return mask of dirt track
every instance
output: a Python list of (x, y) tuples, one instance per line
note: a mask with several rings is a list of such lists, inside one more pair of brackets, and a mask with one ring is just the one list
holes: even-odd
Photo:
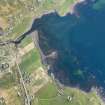
[(23, 48), (19, 48), (19, 54), (22, 56), (29, 52), (30, 51), (34, 48), (34, 43), (33, 42), (27, 45), (27, 46)]

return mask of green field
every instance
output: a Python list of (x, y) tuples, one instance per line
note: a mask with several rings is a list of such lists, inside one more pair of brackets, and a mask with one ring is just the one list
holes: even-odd
[[(36, 94), (38, 98), (42, 99), (46, 99), (56, 97), (57, 95), (57, 90), (56, 85), (52, 83), (49, 83), (46, 85)], [(43, 92), (43, 90), (44, 90), (44, 91)]]
[[(34, 95), (37, 97), (37, 105), (101, 105), (101, 101), (100, 99), (96, 94), (96, 92), (86, 93), (83, 92), (78, 89), (66, 87), (64, 87), (63, 91), (64, 91), (62, 95), (59, 94), (56, 86), (54, 86), (56, 85), (52, 83), (48, 83), (47, 85), (40, 90), (39, 91), (37, 94)], [(69, 96), (72, 97), (71, 101), (68, 101), (67, 97)], [(35, 99), (33, 102), (33, 105), (35, 105), (36, 101), (35, 103)]]
[[(12, 68), (13, 72), (12, 70), (12, 73), (6, 73), (3, 75), (2, 76), (1, 78), (0, 76), (0, 97), (3, 97), (6, 102), (7, 103), (2, 105), (22, 105), (24, 104), (22, 104), (23, 102), (22, 96), (19, 97), (17, 94), (17, 92), (21, 91), (20, 88), (20, 86), (17, 79), (16, 68)], [(1, 105), (3, 104), (0, 104)]]
[(39, 52), (35, 49), (32, 50), (26, 54), (22, 57), (22, 62), (20, 63), (20, 67), (21, 71), (27, 72), (28, 73), (32, 73), (32, 71), (33, 71), (39, 67), (41, 66), (41, 62)]
[[(8, 97), (9, 101), (8, 99), (8, 104), (5, 105), (24, 105), (23, 104), (24, 100), (23, 102), (23, 97), (21, 95), (20, 98), (17, 94), (18, 91), (13, 88), (15, 87), (10, 88), (12, 89), (7, 90)], [(16, 104), (14, 104), (14, 103), (15, 103)]]
[(70, 11), (70, 6), (76, 1), (74, 0), (65, 0), (59, 7), (57, 10), (58, 11), (60, 15), (64, 15), (66, 13)]
[(21, 43), (18, 45), (22, 48), (23, 48), (32, 42), (32, 39), (30, 35), (29, 35), (24, 39), (23, 39)]
[(15, 78), (16, 80), (15, 76), (10, 73), (8, 73), (6, 74), (1, 78), (0, 79), (0, 88), (6, 89), (10, 88), (16, 84)]
[(30, 23), (31, 19), (31, 17), (25, 17), (22, 21), (21, 19), (21, 23), (20, 23), (14, 27), (13, 31), (11, 31), (13, 32), (9, 34), (8, 37), (12, 37), (10, 38), (14, 39), (18, 36), (19, 36), (25, 32), (27, 28), (28, 31), (28, 27)]

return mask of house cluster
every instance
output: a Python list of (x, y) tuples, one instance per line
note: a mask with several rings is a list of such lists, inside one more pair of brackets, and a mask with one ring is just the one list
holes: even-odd
[(5, 100), (1, 95), (0, 97), (0, 105), (7, 105), (5, 104)]
[(9, 65), (8, 63), (4, 63), (0, 64), (0, 71), (1, 73), (6, 72), (8, 71)]

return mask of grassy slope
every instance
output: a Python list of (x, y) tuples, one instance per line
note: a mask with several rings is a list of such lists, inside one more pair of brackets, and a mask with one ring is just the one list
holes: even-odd
[(37, 50), (34, 49), (32, 50), (23, 56), (22, 61), (20, 65), (20, 69), (23, 71), (28, 72), (26, 73), (30, 73), (34, 70), (41, 66), (41, 63), (39, 53)]
[(32, 38), (29, 36), (28, 36), (24, 39), (23, 39), (19, 46), (22, 48), (23, 48), (28, 45), (28, 44), (32, 42)]
[(22, 35), (24, 31), (25, 32), (27, 28), (28, 27), (31, 20), (31, 17), (25, 17), (20, 24), (19, 24), (15, 27), (14, 28), (12, 32), (12, 35), (10, 35), (11, 38), (13, 34), (13, 39), (17, 38), (16, 37), (21, 35), (21, 33)]
[(58, 9), (58, 11), (60, 15), (64, 15), (66, 13), (70, 11), (70, 5), (74, 3), (76, 1), (74, 0), (64, 0), (64, 1)]
[[(36, 95), (38, 99), (38, 104), (36, 105), (101, 105), (100, 102), (101, 102), (99, 98), (97, 96), (95, 92), (87, 93), (85, 93), (77, 89), (65, 87), (64, 90), (64, 95), (60, 96), (62, 95), (58, 95), (58, 92), (56, 87), (53, 83), (49, 83), (39, 91)], [(69, 101), (71, 102), (67, 101), (67, 96), (71, 96), (73, 97), (71, 101)], [(34, 105), (34, 103), (32, 104)]]
[(6, 88), (7, 89), (14, 85), (15, 85), (15, 78), (11, 73), (7, 73), (9, 74), (5, 74), (1, 79), (0, 77), (0, 88)]
[(14, 105), (15, 102), (15, 105), (22, 105), (22, 101), (21, 97), (18, 97), (17, 92), (19, 91), (15, 90), (14, 86), (15, 88), (16, 86), (18, 90), (18, 83), (16, 81), (16, 76), (15, 72), (12, 72), (12, 74), (10, 73), (5, 74), (1, 79), (0, 77), (0, 95), (1, 97), (3, 92), (3, 96), (7, 104), (5, 105)]
[(14, 105), (15, 102), (15, 105), (22, 105), (23, 102), (21, 101), (23, 101), (22, 98), (17, 95), (17, 91), (13, 88), (15, 87), (13, 87), (7, 90), (8, 97), (8, 101), (9, 100), (7, 105)]

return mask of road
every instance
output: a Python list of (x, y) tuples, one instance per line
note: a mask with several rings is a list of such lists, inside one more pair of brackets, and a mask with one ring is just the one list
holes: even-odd
[(32, 42), (23, 48), (17, 48), (19, 49), (19, 53), (22, 57), (23, 56), (33, 49), (34, 49), (34, 43)]
[(18, 72), (20, 76), (20, 82), (22, 85), (24, 89), (25, 95), (25, 105), (31, 105), (30, 100), (31, 102), (30, 97), (27, 90), (23, 77), (19, 66), (18, 63), (18, 55), (16, 53), (16, 60), (17, 58), (16, 63), (18, 70)]

